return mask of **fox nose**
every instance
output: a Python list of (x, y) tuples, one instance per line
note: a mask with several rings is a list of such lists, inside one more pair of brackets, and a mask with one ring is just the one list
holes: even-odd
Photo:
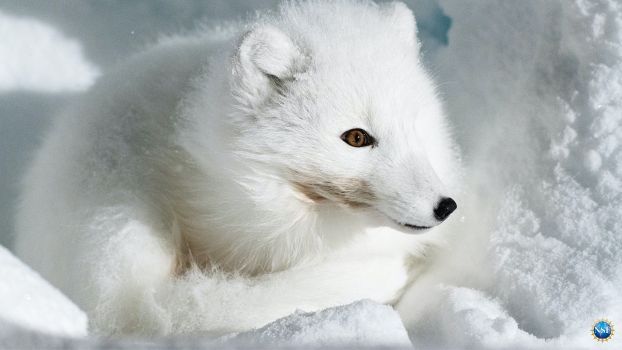
[(457, 207), (456, 202), (451, 198), (446, 197), (441, 199), (438, 205), (434, 210), (434, 215), (436, 219), (440, 221), (444, 221)]

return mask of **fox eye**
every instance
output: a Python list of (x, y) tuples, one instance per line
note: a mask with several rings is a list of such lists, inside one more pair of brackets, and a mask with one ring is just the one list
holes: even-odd
[(353, 147), (358, 147), (373, 146), (376, 144), (376, 140), (364, 130), (359, 128), (355, 128), (345, 132), (341, 135), (341, 139), (349, 145)]

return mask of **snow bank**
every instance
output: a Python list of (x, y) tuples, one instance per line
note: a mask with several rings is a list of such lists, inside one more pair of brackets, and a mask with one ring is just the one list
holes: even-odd
[[(505, 2), (443, 0), (440, 5), (452, 21), (448, 46), (433, 53), (432, 61), (468, 165), (468, 188), (461, 201), (461, 219), (451, 223), (454, 232), (449, 249), (437, 256), (438, 265), (423, 280), (423, 286), (409, 292), (409, 300), (401, 306), (403, 312), (415, 311), (407, 321), (416, 347), (448, 346), (482, 348), (589, 348), (595, 345), (589, 332), (595, 320), (603, 317), (622, 323), (622, 206), (622, 4), (616, 1), (600, 0), (519, 1)], [(619, 348), (622, 340), (615, 338), (602, 348)], [(424, 307), (416, 305), (423, 300), (429, 303)], [(433, 328), (445, 336), (434, 336)]]
[(14, 334), (27, 333), (29, 329), (48, 334), (77, 337), (87, 335), (87, 319), (85, 314), (63, 295), (28, 267), (22, 263), (4, 248), (0, 246), (0, 338), (12, 337)]
[(243, 333), (235, 337), (232, 341), (250, 344), (288, 346), (311, 346), (315, 347), (330, 346), (370, 347), (377, 346), (386, 346), (410, 348), (411, 344), (405, 329), (399, 316), (391, 307), (364, 300), (352, 304), (328, 309), (314, 313), (308, 313), (298, 312), (269, 324), (257, 330)]
[(99, 70), (84, 58), (79, 44), (71, 39), (66, 38), (52, 27), (33, 19), (20, 18), (12, 17), (0, 12), (0, 93), (13, 90), (28, 90), (46, 92), (69, 91), (80, 91), (88, 88), (99, 74)]

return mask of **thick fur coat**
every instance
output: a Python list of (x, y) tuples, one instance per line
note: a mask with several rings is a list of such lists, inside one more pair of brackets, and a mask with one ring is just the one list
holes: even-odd
[(220, 30), (204, 30), (192, 35), (167, 38), (102, 77), (87, 95), (63, 114), (46, 140), (27, 176), (18, 217), (17, 253), (88, 312), (93, 331), (104, 334), (205, 332), (219, 334), (257, 327), (299, 309), (310, 311), (367, 298), (386, 303), (395, 303), (418, 270), (425, 248), (437, 233), (419, 234), (439, 224), (438, 204), (455, 192), (459, 177), (459, 161), (433, 84), (422, 66), (413, 13), (402, 3), (381, 4), (354, 1), (286, 3), (278, 11), (259, 15), (249, 22)]

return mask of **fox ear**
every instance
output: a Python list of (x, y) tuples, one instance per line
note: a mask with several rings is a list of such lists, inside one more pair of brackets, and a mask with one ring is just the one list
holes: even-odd
[(295, 74), (304, 70), (306, 65), (306, 58), (301, 49), (282, 31), (271, 25), (261, 25), (247, 32), (243, 35), (234, 58), (234, 75), (239, 86), (252, 96), (263, 99), (275, 89), (281, 89), (285, 81), (293, 79)]
[(420, 46), (417, 37), (417, 30), (415, 18), (411, 10), (403, 2), (392, 2), (381, 5), (381, 11), (394, 25), (398, 29), (398, 34), (404, 41), (413, 46), (418, 50)]

